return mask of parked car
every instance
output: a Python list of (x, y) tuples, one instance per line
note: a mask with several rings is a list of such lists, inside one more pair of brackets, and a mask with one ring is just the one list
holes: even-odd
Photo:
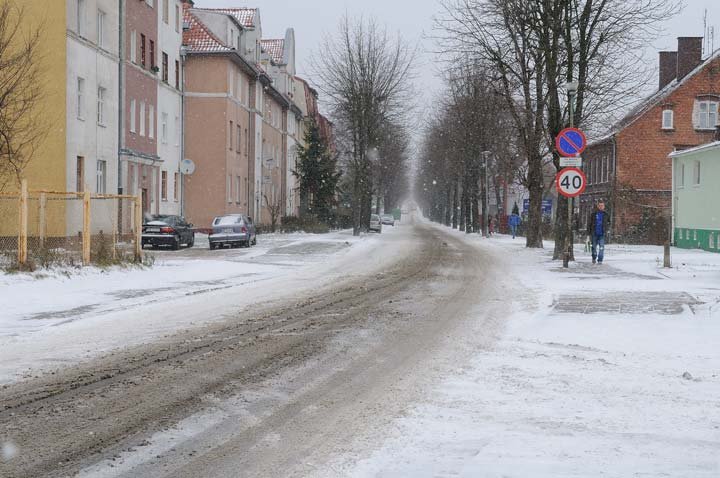
[(382, 222), (379, 215), (375, 214), (371, 215), (369, 230), (374, 231), (378, 233), (382, 233)]
[(246, 247), (257, 244), (256, 229), (250, 217), (240, 214), (233, 214), (215, 217), (212, 224), (212, 232), (209, 236), (209, 246), (211, 250), (220, 247), (227, 245), (231, 247), (243, 246)]
[(395, 220), (394, 216), (389, 214), (385, 214), (381, 216), (381, 221), (383, 225), (389, 225), (394, 226)]
[(183, 217), (174, 215), (153, 215), (143, 224), (141, 240), (142, 247), (149, 245), (156, 249), (160, 246), (170, 246), (171, 249), (176, 250), (183, 244), (191, 248), (194, 244), (194, 236), (193, 225), (186, 222)]

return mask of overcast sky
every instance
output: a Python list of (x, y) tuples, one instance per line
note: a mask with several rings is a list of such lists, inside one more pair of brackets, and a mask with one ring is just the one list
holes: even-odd
[[(264, 38), (282, 38), (287, 27), (295, 28), (298, 73), (312, 81), (308, 59), (311, 53), (317, 50), (325, 33), (334, 32), (340, 19), (346, 12), (352, 17), (358, 15), (372, 15), (387, 25), (389, 32), (400, 32), (405, 39), (413, 45), (419, 45), (417, 90), (423, 93), (426, 102), (443, 87), (433, 65), (432, 42), (423, 37), (432, 33), (433, 17), (441, 10), (437, 0), (259, 0), (248, 3), (237, 0), (194, 0), (197, 7), (220, 7), (237, 6), (260, 7)], [(676, 50), (676, 36), (703, 36), (703, 13), (708, 10), (709, 24), (716, 27), (715, 49), (720, 48), (720, 0), (686, 0), (683, 12), (678, 16), (668, 21), (664, 27), (665, 34), (654, 43), (654, 49), (647, 58), (657, 62), (656, 50)]]

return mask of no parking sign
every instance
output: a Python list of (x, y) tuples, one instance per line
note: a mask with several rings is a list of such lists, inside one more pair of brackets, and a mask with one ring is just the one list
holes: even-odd
[(584, 192), (587, 184), (587, 180), (585, 175), (579, 168), (565, 168), (558, 173), (556, 177), (556, 187), (558, 192), (565, 197), (572, 198), (579, 196)]

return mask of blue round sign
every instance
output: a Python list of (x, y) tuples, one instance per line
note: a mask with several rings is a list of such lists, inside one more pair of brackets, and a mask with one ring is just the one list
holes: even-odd
[(560, 155), (564, 157), (575, 157), (582, 153), (585, 150), (587, 143), (586, 137), (582, 131), (576, 128), (566, 128), (560, 132), (556, 138), (556, 147)]

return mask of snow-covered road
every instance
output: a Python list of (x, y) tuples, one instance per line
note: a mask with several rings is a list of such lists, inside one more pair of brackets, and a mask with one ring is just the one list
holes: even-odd
[(364, 451), (337, 455), (324, 470), (312, 476), (393, 477), (611, 477), (720, 477), (720, 268), (720, 254), (673, 249), (673, 269), (663, 269), (661, 247), (609, 245), (606, 250), (606, 264), (595, 267), (582, 247), (576, 247), (577, 262), (564, 271), (559, 263), (551, 261), (551, 242), (545, 251), (525, 250), (522, 238), (514, 241), (502, 235), (488, 240), (469, 235), (462, 238), (501, 259), (516, 288), (501, 296), (509, 319), (504, 333), (492, 348), (479, 348), (476, 339), (483, 331), (470, 332), (458, 346), (470, 351), (467, 362), (445, 366), (452, 369), (424, 399), (408, 407), (407, 413), (388, 427), (388, 438)]

